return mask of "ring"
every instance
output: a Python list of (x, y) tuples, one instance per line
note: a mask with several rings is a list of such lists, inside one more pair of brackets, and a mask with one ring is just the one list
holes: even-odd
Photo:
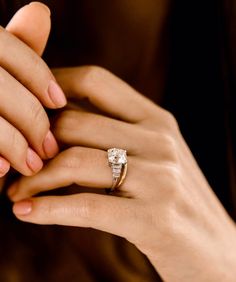
[(127, 151), (122, 149), (112, 148), (107, 151), (108, 155), (108, 163), (112, 170), (112, 184), (111, 188), (106, 189), (106, 191), (109, 195), (110, 194), (115, 191), (115, 189), (119, 188), (121, 186), (125, 179), (127, 172)]

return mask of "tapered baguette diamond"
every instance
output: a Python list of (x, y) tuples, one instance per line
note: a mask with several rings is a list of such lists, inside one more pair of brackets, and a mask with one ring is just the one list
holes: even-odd
[(111, 165), (123, 165), (127, 163), (127, 157), (126, 150), (114, 148), (108, 150), (108, 160)]
[(116, 148), (112, 148), (107, 151), (107, 153), (109, 166), (111, 167), (112, 171), (112, 184), (111, 188), (106, 189), (107, 194), (111, 194), (115, 189), (120, 187), (122, 184), (126, 176), (127, 170), (127, 154), (126, 150)]

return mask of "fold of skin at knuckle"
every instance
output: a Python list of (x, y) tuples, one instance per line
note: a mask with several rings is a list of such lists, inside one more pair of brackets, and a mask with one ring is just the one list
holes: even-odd
[(80, 151), (78, 147), (72, 147), (61, 153), (61, 154), (57, 161), (57, 167), (63, 170), (64, 169), (66, 169), (66, 171), (77, 172), (78, 172), (80, 167), (82, 164), (82, 157), (80, 153), (78, 152)]
[(5, 139), (8, 140), (8, 148), (11, 148), (11, 152), (14, 152), (14, 155), (18, 157), (15, 158), (20, 161), (18, 162), (25, 162), (26, 155), (26, 151), (28, 147), (28, 145), (27, 143), (21, 135), (19, 131), (12, 127), (9, 127), (5, 132)]
[(48, 198), (35, 198), (33, 201), (33, 212), (31, 216), (30, 217), (32, 218), (32, 222), (35, 222), (41, 224), (57, 224), (57, 221), (60, 225), (60, 218), (62, 218), (66, 215), (63, 206), (58, 205), (56, 199)]
[(166, 162), (176, 164), (180, 163), (179, 162), (179, 152), (178, 143), (175, 138), (171, 135), (158, 130), (156, 131), (149, 131), (145, 132), (145, 133), (140, 141), (143, 145), (142, 147), (145, 153), (144, 156), (150, 158), (151, 160), (155, 160), (159, 162)]
[(77, 121), (76, 116), (74, 111), (71, 111), (67, 110), (62, 112), (57, 116), (57, 117), (53, 124), (53, 129), (52, 129), (54, 134), (57, 139), (63, 142), (70, 141), (69, 139), (68, 141), (68, 132), (69, 132), (77, 130)]
[[(78, 219), (84, 227), (93, 227), (91, 226), (94, 222), (94, 224), (98, 224), (95, 219), (94, 216), (98, 214), (99, 212), (99, 207), (98, 203), (95, 198), (94, 199), (91, 195), (85, 194), (81, 194), (79, 198), (78, 197), (78, 202), (76, 206), (77, 207), (73, 209), (72, 212), (75, 218), (79, 218)], [(97, 220), (97, 215), (96, 218)], [(97, 226), (92, 226), (95, 227)]]
[(87, 90), (93, 90), (97, 91), (97, 89), (100, 83), (100, 81), (102, 81), (107, 78), (109, 72), (106, 70), (98, 66), (95, 66), (91, 65), (89, 66), (85, 66), (80, 68), (80, 76), (78, 77), (79, 81), (76, 82), (80, 84), (80, 88), (86, 91)]
[[(38, 100), (32, 96), (28, 99), (28, 124), (26, 124), (26, 127), (30, 129), (31, 137), (33, 142), (38, 145), (41, 145), (49, 129), (50, 125), (49, 120), (44, 109)], [(34, 130), (31, 129), (33, 128)]]
[(161, 121), (162, 121), (165, 128), (171, 133), (171, 132), (174, 133), (179, 132), (179, 128), (178, 123), (174, 115), (170, 112), (162, 108), (161, 109), (160, 115)]

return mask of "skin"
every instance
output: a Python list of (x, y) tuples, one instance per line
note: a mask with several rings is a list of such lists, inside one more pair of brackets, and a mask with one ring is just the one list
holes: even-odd
[[(18, 11), (5, 29), (0, 26), (0, 131), (0, 177), (3, 177), (8, 171), (12, 167), (23, 175), (31, 175), (39, 171), (43, 165), (42, 159), (46, 159), (55, 156), (58, 151), (58, 145), (53, 135), (50, 130), (50, 123), (43, 106), (54, 109), (62, 107), (66, 104), (66, 100), (62, 91), (56, 83), (53, 74), (45, 63), (40, 57), (46, 45), (50, 29), (50, 13), (47, 7), (38, 3), (32, 3)], [(40, 26), (41, 31), (36, 33)], [(31, 21), (32, 25), (27, 24)]]
[[(52, 130), (59, 142), (66, 144), (66, 149), (49, 162), (38, 174), (28, 177), (23, 176), (8, 189), (8, 195), (14, 202), (13, 211), (20, 220), (40, 224), (56, 224), (89, 227), (112, 233), (125, 238), (137, 246), (149, 259), (165, 281), (234, 281), (236, 265), (236, 231), (235, 226), (214, 194), (195, 161), (181, 134), (176, 121), (170, 113), (154, 104), (115, 76), (102, 68), (90, 66), (70, 69), (59, 69), (54, 71), (55, 77), (69, 98), (80, 100), (87, 98), (97, 112), (76, 109), (66, 109), (57, 119)], [(43, 78), (48, 77), (48, 69), (38, 56), (31, 52), (29, 46), (40, 54), (45, 45), (47, 34), (35, 39), (35, 28), (20, 20), (31, 17), (29, 13), (22, 17), (22, 10), (10, 24), (10, 32), (18, 36), (26, 45), (2, 29), (0, 35), (1, 52), (5, 51), (4, 44), (11, 44), (11, 54), (17, 51), (27, 64), (22, 65), (11, 59), (10, 55), (1, 56), (2, 76), (5, 80), (4, 91), (22, 93), (22, 101), (27, 88), (27, 96), (35, 97), (47, 106), (53, 107), (47, 96), (42, 95)], [(120, 147), (128, 150), (128, 173), (124, 183), (112, 196), (92, 193), (79, 193), (74, 195), (57, 197), (53, 196), (41, 197), (31, 197), (39, 192), (51, 190), (73, 184), (90, 188), (97, 188), (99, 192), (111, 186), (111, 171), (107, 163), (107, 155), (106, 150), (111, 147)], [(38, 78), (41, 83), (32, 76), (33, 81), (29, 81), (26, 65), (31, 66), (32, 60), (40, 65)], [(21, 115), (11, 109), (6, 120), (4, 115), (2, 121), (11, 121), (10, 125), (17, 129), (17, 118), (10, 113)], [(20, 128), (20, 132), (26, 140), (31, 139), (27, 129)], [(36, 42), (45, 36), (41, 49)], [(37, 148), (38, 140), (31, 142), (43, 155), (41, 148)], [(23, 114), (29, 110), (22, 102)], [(4, 133), (9, 141), (6, 125)], [(34, 4), (26, 8), (38, 8)], [(14, 152), (21, 146), (18, 142)], [(19, 126), (27, 120), (23, 118)], [(44, 7), (41, 12), (48, 13)], [(7, 114), (7, 105), (3, 107)], [(31, 124), (36, 127), (34, 119)], [(42, 71), (47, 69), (46, 74)]]
[[(165, 281), (235, 281), (236, 270), (236, 230), (234, 224), (214, 194), (194, 159), (180, 132), (176, 121), (171, 114), (153, 103), (111, 73), (99, 67), (84, 67), (54, 70), (54, 75), (69, 98), (80, 100), (86, 98), (98, 111), (102, 111), (103, 115), (85, 110), (68, 109), (61, 113), (55, 122), (53, 132), (60, 142), (68, 147), (52, 160), (36, 175), (29, 177), (22, 177), (8, 190), (8, 195), (14, 203), (13, 211), (19, 220), (39, 224), (54, 224), (94, 228), (126, 238), (145, 254)], [(125, 148), (128, 153), (128, 174), (122, 186), (112, 196), (93, 193), (82, 193), (66, 196), (53, 196), (31, 197), (37, 193), (75, 184), (100, 190), (111, 186), (112, 179), (110, 168), (107, 163), (107, 149), (112, 147)]]

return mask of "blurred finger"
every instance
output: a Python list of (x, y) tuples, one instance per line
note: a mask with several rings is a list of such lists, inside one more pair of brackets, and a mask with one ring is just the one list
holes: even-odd
[[(140, 149), (140, 144), (138, 141), (140, 137), (145, 136), (145, 130), (128, 123), (103, 116), (86, 112), (78, 111), (73, 111), (63, 111), (56, 119), (52, 126), (52, 130), (58, 141), (70, 145), (77, 145), (89, 147), (106, 150), (112, 147), (126, 148), (130, 155), (137, 153)], [(130, 142), (132, 140), (138, 140), (134, 143)]]
[(103, 68), (91, 66), (87, 66), (83, 67), (62, 69), (56, 69), (53, 71), (56, 78), (59, 83), (63, 88), (65, 93), (67, 93), (68, 97), (81, 99), (86, 98), (95, 106), (106, 113), (120, 119), (131, 122), (138, 122), (144, 120), (152, 114), (156, 112), (156, 106), (149, 100), (140, 94), (123, 81)]

